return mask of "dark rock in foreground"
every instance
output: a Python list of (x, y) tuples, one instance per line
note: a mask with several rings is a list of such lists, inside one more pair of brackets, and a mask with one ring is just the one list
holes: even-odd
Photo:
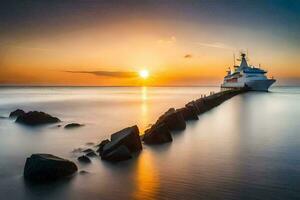
[(125, 152), (128, 152), (123, 148), (119, 148), (122, 146), (126, 147), (126, 148), (129, 152), (129, 154), (135, 152), (142, 150), (142, 146), (139, 134), (139, 130), (137, 126), (133, 126), (121, 130), (111, 135), (111, 141), (107, 142), (106, 143), (103, 147), (102, 150), (98, 149), (102, 159), (115, 161), (119, 159), (113, 159), (110, 158), (115, 158), (114, 156), (119, 154), (123, 155), (121, 157), (124, 158), (131, 158), (131, 156), (123, 156), (128, 154)]
[(91, 163), (91, 161), (87, 156), (83, 155), (77, 158), (79, 162), (86, 163)]
[(48, 114), (43, 112), (34, 111), (30, 111), (30, 112), (24, 114), (17, 117), (16, 122), (19, 123), (32, 126), (47, 124), (60, 122), (60, 120), (59, 119)]
[(172, 136), (166, 125), (163, 123), (159, 124), (157, 124), (153, 125), (150, 129), (146, 130), (145, 133), (142, 138), (143, 138), (143, 141), (147, 144), (160, 144), (170, 142), (173, 140), (172, 137)]
[(156, 123), (156, 124), (165, 123), (169, 130), (184, 130), (186, 128), (186, 124), (184, 119), (181, 113), (177, 111), (173, 108), (171, 108), (161, 116)]
[(106, 154), (102, 158), (108, 161), (117, 162), (127, 160), (131, 158), (132, 158), (131, 153), (128, 148), (124, 145), (120, 145), (122, 146), (119, 146), (115, 149)]
[(25, 111), (21, 110), (22, 109), (18, 109), (10, 113), (9, 118), (16, 118), (20, 116), (25, 114)]
[(83, 126), (83, 124), (75, 123), (72, 123), (65, 125), (64, 128), (67, 129), (77, 128)]
[(26, 161), (24, 169), (24, 178), (28, 180), (37, 181), (50, 181), (69, 176), (76, 172), (77, 171), (77, 167), (73, 162), (50, 154), (32, 154), (31, 157), (27, 158)]

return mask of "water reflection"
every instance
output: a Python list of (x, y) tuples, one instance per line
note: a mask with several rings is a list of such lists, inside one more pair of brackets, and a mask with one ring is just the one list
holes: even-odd
[(156, 167), (155, 166), (153, 162), (153, 154), (149, 151), (144, 151), (144, 152), (140, 154), (140, 156), (137, 161), (137, 166), (135, 180), (135, 184), (136, 188), (134, 193), (133, 195), (133, 199), (155, 199), (158, 194), (159, 184), (159, 178)]
[(148, 114), (148, 95), (147, 86), (146, 88), (145, 86), (141, 88), (141, 122), (142, 124), (141, 128), (141, 132), (142, 132), (149, 126), (148, 121), (149, 123)]

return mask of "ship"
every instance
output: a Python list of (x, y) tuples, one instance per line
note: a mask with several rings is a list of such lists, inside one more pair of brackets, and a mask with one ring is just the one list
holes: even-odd
[(248, 90), (259, 91), (268, 91), (269, 87), (276, 81), (273, 77), (268, 79), (267, 75), (266, 77), (267, 71), (262, 69), (259, 67), (248, 65), (247, 60), (248, 60), (245, 53), (241, 52), (240, 55), (240, 59), (237, 60), (241, 62), (239, 66), (238, 66), (234, 64), (234, 68), (232, 71), (230, 67), (229, 68), (226, 72), (228, 72), (227, 73), (222, 84), (221, 85), (221, 89), (224, 90), (232, 89), (247, 88)]

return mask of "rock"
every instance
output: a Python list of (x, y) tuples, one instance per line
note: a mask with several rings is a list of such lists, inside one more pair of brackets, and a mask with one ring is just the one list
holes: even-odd
[(103, 159), (108, 161), (117, 162), (127, 160), (132, 158), (131, 154), (128, 148), (124, 145), (121, 145), (117, 147), (117, 148), (106, 154), (104, 155), (106, 156), (100, 157)]
[(89, 174), (89, 172), (84, 170), (80, 170), (79, 173), (80, 175), (84, 175)]
[(67, 129), (77, 128), (83, 126), (82, 124), (75, 123), (72, 123), (65, 125), (64, 128)]
[(186, 124), (184, 119), (181, 113), (177, 111), (173, 108), (171, 108), (161, 116), (156, 123), (156, 124), (165, 123), (169, 130), (182, 130), (186, 128)]
[(86, 163), (91, 163), (91, 161), (87, 156), (83, 155), (77, 158), (79, 162)]
[(101, 143), (97, 145), (98, 147), (99, 148), (95, 151), (98, 152), (101, 157), (101, 153), (102, 155), (104, 145), (110, 142), (107, 138), (106, 140), (101, 141)]
[(188, 103), (184, 106), (187, 107), (191, 107), (196, 111), (197, 115), (200, 114), (201, 114), (201, 112), (197, 105), (196, 101), (192, 101)]
[(93, 142), (88, 142), (84, 145), (90, 146), (94, 146), (96, 144)]
[(98, 155), (93, 151), (90, 152), (89, 152), (85, 155), (89, 157), (94, 157)]
[(21, 110), (22, 109), (18, 109), (10, 113), (9, 118), (16, 118), (20, 116), (25, 114), (25, 111)]
[(30, 112), (24, 114), (17, 117), (16, 122), (19, 123), (32, 126), (47, 124), (52, 123), (56, 123), (61, 121), (59, 119), (48, 114), (43, 112), (34, 111), (30, 111)]
[(150, 129), (146, 130), (144, 135), (143, 137), (143, 141), (147, 144), (160, 144), (170, 142), (173, 140), (170, 132), (167, 127), (164, 123), (159, 123), (161, 124), (156, 124), (151, 127)]
[(27, 157), (26, 161), (24, 169), (24, 178), (28, 180), (37, 181), (50, 181), (69, 176), (76, 172), (77, 170), (77, 166), (73, 162), (50, 154), (33, 154), (28, 158)]
[[(107, 143), (103, 146), (103, 150), (101, 154), (100, 154), (103, 159), (106, 159), (108, 155), (111, 155), (109, 153), (117, 149), (122, 145), (123, 145), (128, 149), (130, 153), (136, 152), (142, 150), (142, 146), (139, 134), (139, 130), (137, 126), (133, 126), (121, 130), (111, 135), (111, 141)], [(124, 151), (123, 149), (122, 152)]]
[(187, 105), (188, 106), (178, 109), (178, 110), (182, 115), (185, 120), (198, 120), (198, 117), (197, 112), (193, 106)]
[(87, 153), (92, 152), (94, 151), (90, 148), (86, 149), (81, 152)]

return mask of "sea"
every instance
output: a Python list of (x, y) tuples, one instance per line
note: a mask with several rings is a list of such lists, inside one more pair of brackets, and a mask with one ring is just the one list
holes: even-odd
[[(138, 125), (141, 134), (156, 121), (159, 116), (172, 107), (180, 108), (190, 101), (220, 90), (219, 87), (0, 87), (0, 199), (23, 199), (27, 200), (44, 199), (54, 200), (79, 199), (119, 200), (136, 199), (146, 200), (155, 199), (198, 199), (218, 200), (231, 199), (247, 200), (286, 199), (300, 199), (300, 87), (271, 87), (269, 92), (250, 92), (233, 97), (215, 108), (199, 116), (199, 120), (187, 122), (187, 128), (183, 131), (173, 132), (173, 142), (161, 145), (143, 145), (143, 150), (131, 160), (117, 163), (110, 163), (94, 156), (91, 164), (80, 164), (76, 158), (81, 155), (76, 149), (94, 148), (101, 140), (109, 138), (111, 134), (129, 126)], [(74, 161), (80, 170), (88, 173), (77, 173), (72, 177), (45, 184), (31, 183), (23, 179), (23, 171), (26, 158), (34, 153), (50, 153)], [(8, 117), (10, 112), (18, 108), (28, 111), (35, 110), (48, 113), (61, 119), (61, 123), (35, 127), (30, 127), (18, 124)], [(64, 129), (63, 126), (72, 122), (85, 125), (75, 129)]]

